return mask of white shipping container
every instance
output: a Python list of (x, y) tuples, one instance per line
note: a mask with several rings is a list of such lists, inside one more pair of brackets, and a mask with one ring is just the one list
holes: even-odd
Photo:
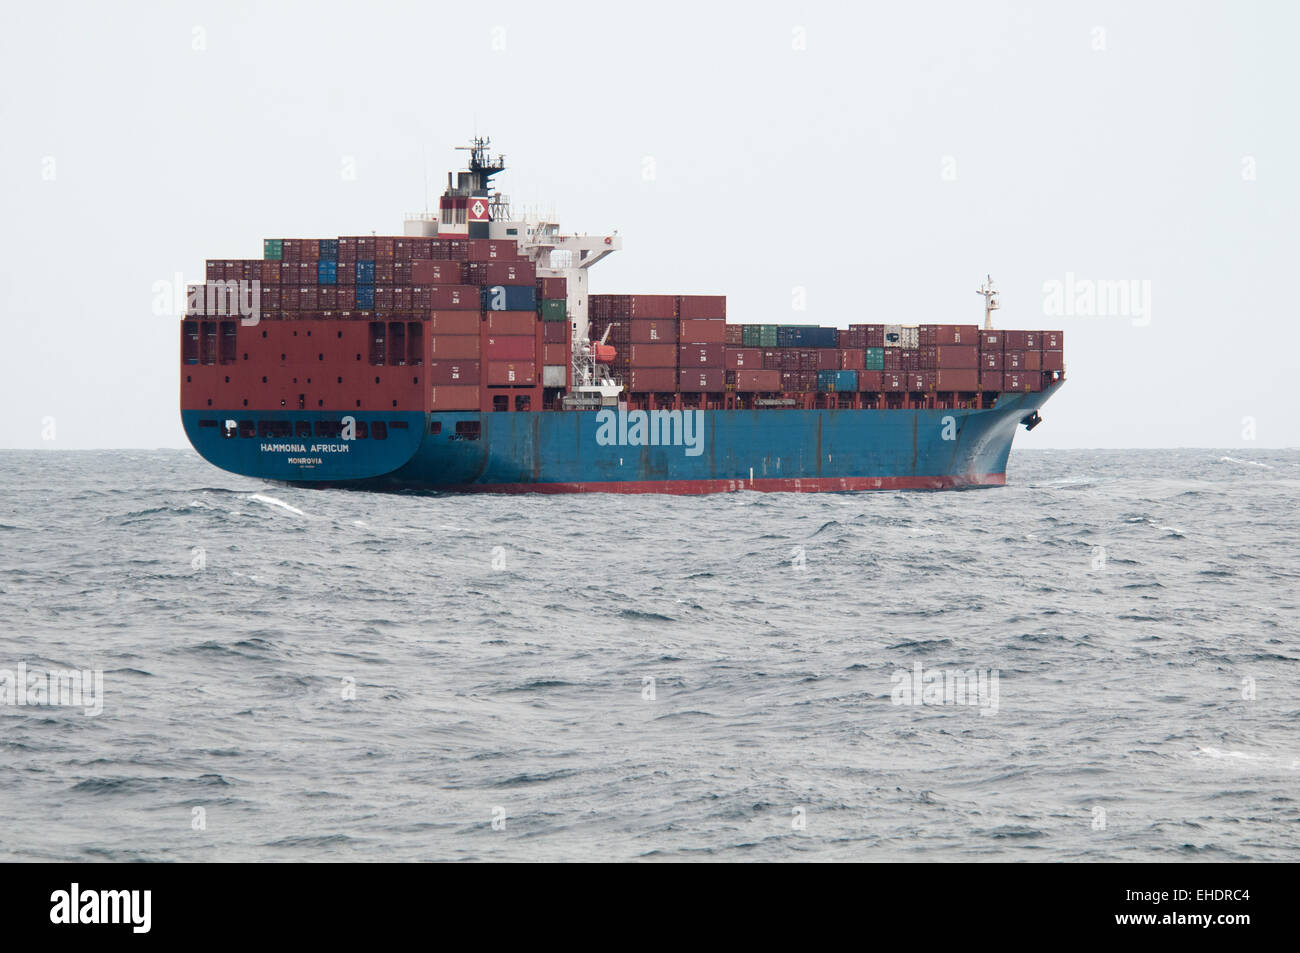
[(914, 349), (920, 346), (919, 326), (901, 326), (902, 347), (910, 349)]
[(544, 365), (542, 369), (542, 385), (545, 387), (565, 387), (567, 383), (567, 366), (563, 365)]
[(883, 345), (886, 347), (904, 347), (903, 338), (903, 326), (895, 324), (886, 324), (884, 327), (884, 338)]

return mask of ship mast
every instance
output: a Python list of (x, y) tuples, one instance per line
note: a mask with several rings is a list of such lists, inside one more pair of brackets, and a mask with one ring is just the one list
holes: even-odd
[(993, 330), (991, 312), (1000, 308), (998, 294), (990, 275), (986, 275), (986, 282), (976, 292), (985, 298), (985, 311), (984, 330)]

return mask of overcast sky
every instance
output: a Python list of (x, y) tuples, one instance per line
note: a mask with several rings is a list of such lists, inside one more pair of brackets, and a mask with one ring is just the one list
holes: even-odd
[[(489, 134), (510, 168), (495, 181), (516, 202), (554, 207), (567, 230), (621, 233), (625, 249), (595, 268), (592, 291), (711, 291), (725, 293), (733, 323), (978, 323), (983, 311), (975, 289), (990, 271), (1002, 292), (999, 327), (1064, 329), (1069, 382), (1018, 447), (1300, 446), (1295, 397), (1300, 350), (1294, 277), (1300, 253), (1298, 5), (1281, 3), (558, 4), (328, 3), (39, 3), (9, 5), (0, 44), (3, 210), (0, 447), (180, 447), (178, 320), (153, 313), (156, 281), (202, 280), (205, 257), (260, 257), (262, 238), (400, 233), (403, 213), (425, 207), (426, 171), (433, 201), (472, 134)], [(1044, 314), (1060, 305), (1088, 311), (1086, 282), (1137, 281), (1127, 314)], [(1074, 277), (1069, 304), (1051, 289)]]

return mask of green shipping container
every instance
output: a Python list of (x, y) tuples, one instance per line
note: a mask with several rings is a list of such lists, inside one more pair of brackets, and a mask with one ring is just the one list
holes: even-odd
[(865, 370), (883, 370), (884, 358), (884, 349), (879, 347), (868, 347), (865, 352)]
[(742, 346), (751, 348), (756, 347), (761, 347), (760, 338), (760, 325), (742, 325)]
[(264, 260), (282, 260), (283, 248), (283, 240), (279, 239), (264, 239)]
[(567, 318), (567, 299), (543, 299), (540, 304), (541, 315), (544, 321), (565, 321)]
[(743, 337), (743, 347), (777, 347), (778, 330), (776, 325), (766, 325), (753, 324), (744, 326)]

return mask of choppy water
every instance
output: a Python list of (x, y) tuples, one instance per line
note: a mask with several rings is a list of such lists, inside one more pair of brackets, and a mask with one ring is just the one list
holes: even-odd
[[(823, 495), (453, 497), (300, 490), (225, 475), (186, 452), (0, 452), (0, 670), (102, 669), (104, 711), (0, 705), (0, 859), (212, 860), (473, 859), (1294, 860), (1300, 841), (1299, 451), (1014, 452), (1008, 488), (962, 492)], [(920, 662), (924, 671), (997, 673), (997, 712), (953, 704), (893, 704), (894, 678)]]

